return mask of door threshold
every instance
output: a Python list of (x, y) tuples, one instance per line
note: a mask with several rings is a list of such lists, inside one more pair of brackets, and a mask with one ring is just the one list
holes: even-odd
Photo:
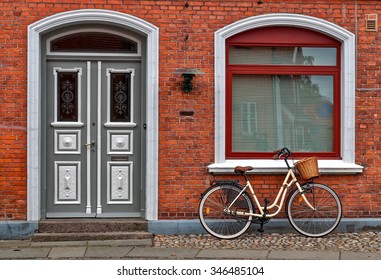
[(144, 219), (144, 217), (142, 217), (140, 212), (133, 212), (129, 213), (108, 213), (98, 214), (94, 213), (90, 214), (76, 213), (46, 213), (45, 218), (48, 219), (60, 218), (65, 219), (65, 218), (69, 219), (74, 218), (88, 218), (93, 219), (98, 218), (102, 219), (103, 218), (108, 218), (119, 219), (117, 218), (126, 219), (124, 218)]
[(51, 218), (55, 219), (53, 218), (96, 218), (97, 215), (95, 213), (91, 214), (77, 213), (64, 213), (60, 212), (62, 213), (46, 213), (45, 218), (49, 219)]

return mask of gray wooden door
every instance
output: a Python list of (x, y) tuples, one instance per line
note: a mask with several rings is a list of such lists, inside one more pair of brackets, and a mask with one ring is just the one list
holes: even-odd
[(46, 64), (46, 73), (45, 106), (46, 110), (44, 143), (46, 147), (46, 184), (45, 189), (46, 217), (140, 217), (142, 200), (141, 183), (142, 134), (141, 66), (140, 62), (124, 62), (104, 59), (100, 60), (48, 60)]

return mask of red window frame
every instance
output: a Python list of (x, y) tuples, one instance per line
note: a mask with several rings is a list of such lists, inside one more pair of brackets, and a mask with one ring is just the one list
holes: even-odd
[[(227, 159), (238, 159), (255, 158), (259, 159), (272, 158), (273, 152), (236, 152), (232, 150), (232, 133), (233, 129), (232, 125), (232, 79), (234, 74), (292, 75), (328, 75), (333, 76), (334, 90), (333, 125), (333, 152), (294, 152), (293, 155), (298, 158), (309, 156), (318, 156), (319, 158), (336, 159), (340, 159), (341, 128), (340, 109), (340, 79), (341, 71), (340, 60), (341, 62), (340, 42), (324, 34), (307, 29), (292, 27), (266, 27), (251, 30), (240, 33), (231, 37), (226, 40), (226, 143), (225, 151)], [(335, 66), (288, 65), (249, 65), (245, 64), (239, 65), (229, 64), (229, 46), (262, 46), (275, 47), (279, 46), (296, 47), (325, 47), (336, 48), (337, 60)], [(282, 147), (274, 147), (275, 150)]]

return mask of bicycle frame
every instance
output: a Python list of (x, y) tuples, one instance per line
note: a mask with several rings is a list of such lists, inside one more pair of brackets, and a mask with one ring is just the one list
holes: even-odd
[[(275, 216), (280, 212), (282, 207), (284, 203), (287, 192), (291, 186), (295, 184), (299, 190), (303, 199), (306, 203), (312, 210), (316, 210), (310, 203), (307, 199), (303, 192), (303, 190), (300, 185), (295, 175), (295, 174), (290, 167), (286, 176), (284, 180), (282, 185), (279, 190), (277, 196), (275, 200), (271, 205), (267, 206), (261, 206), (256, 195), (255, 194), (254, 189), (248, 179), (246, 179), (246, 185), (240, 185), (244, 188), (242, 190), (225, 211), (226, 212), (236, 214), (234, 215), (251, 216), (261, 218), (265, 217), (267, 218), (271, 218)], [(234, 204), (237, 200), (247, 189), (249, 189), (254, 200), (255, 204), (259, 210), (260, 214), (254, 213), (249, 213), (238, 211), (231, 211), (230, 209)], [(277, 207), (276, 212), (269, 214), (271, 213), (265, 213), (265, 207), (267, 211)], [(280, 204), (277, 203), (280, 202)]]

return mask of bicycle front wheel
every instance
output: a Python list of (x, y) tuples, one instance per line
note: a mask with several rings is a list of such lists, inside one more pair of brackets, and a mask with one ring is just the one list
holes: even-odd
[[(238, 196), (242, 190), (242, 189), (236, 186), (228, 185), (223, 185), (219, 186), (215, 186), (208, 189), (204, 194), (199, 205), (199, 218), (202, 225), (207, 232), (216, 237), (222, 239), (232, 239), (237, 237), (244, 233), (249, 227), (253, 217), (249, 215), (238, 215), (236, 211), (247, 213), (253, 213), (254, 209), (252, 201), (249, 195), (245, 192)], [(230, 204), (237, 198), (233, 205)]]
[(295, 230), (304, 235), (310, 237), (322, 237), (332, 232), (338, 225), (341, 219), (342, 213), (342, 208), (340, 200), (336, 193), (329, 187), (325, 185), (317, 183), (306, 183), (301, 186), (303, 193), (314, 209), (307, 205), (298, 188), (297, 188), (291, 192), (287, 200), (286, 208), (286, 212), (288, 219)]

